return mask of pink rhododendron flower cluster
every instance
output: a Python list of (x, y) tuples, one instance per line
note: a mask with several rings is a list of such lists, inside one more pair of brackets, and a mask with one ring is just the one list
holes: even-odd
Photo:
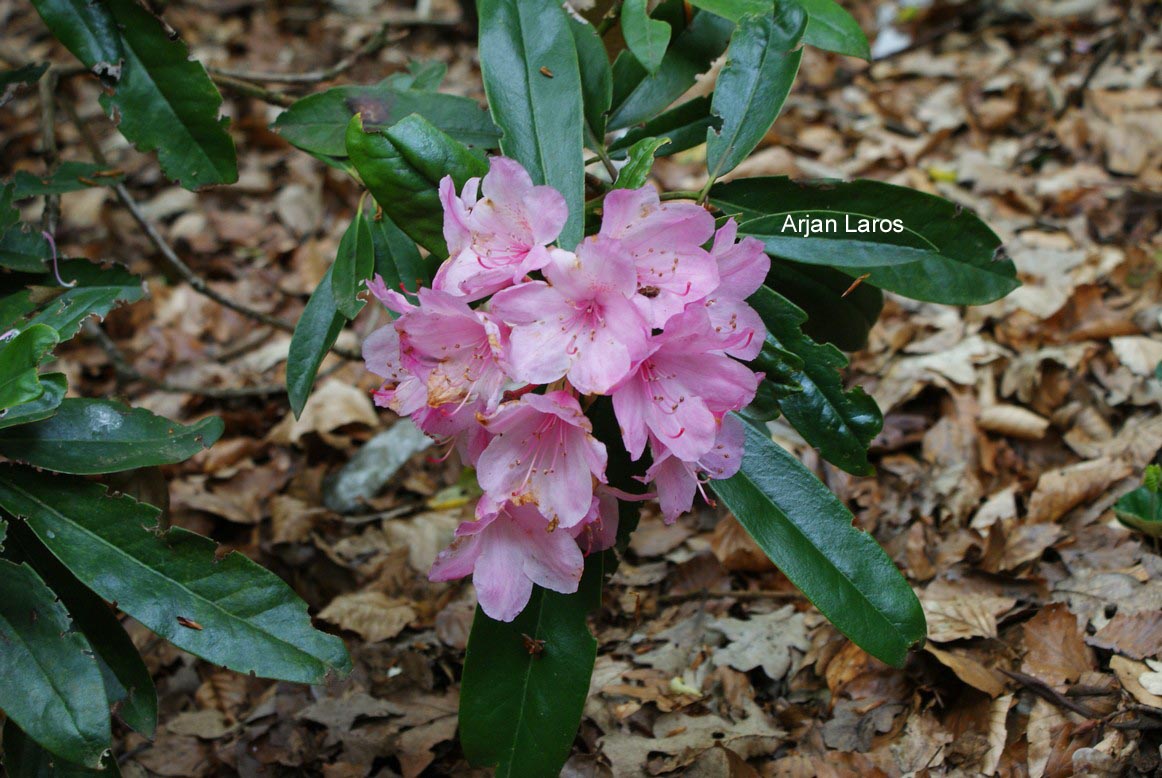
[(761, 377), (739, 362), (756, 357), (765, 336), (764, 324), (744, 300), (762, 284), (770, 265), (759, 240), (739, 240), (733, 220), (716, 230), (712, 215), (691, 202), (661, 202), (653, 188), (611, 191), (604, 200), (600, 231), (569, 251), (552, 245), (568, 218), (564, 197), (549, 186), (534, 186), (527, 172), (513, 160), (497, 157), (483, 179), (471, 179), (458, 195), (450, 176), (440, 183), (449, 255), (429, 288), (418, 291), (418, 306), (377, 278), (367, 286), (398, 318), (369, 337), (363, 348), (368, 369), (385, 379), (374, 401), (414, 420), (426, 433), (453, 441), (466, 462), (475, 466), (483, 493), (474, 520), (462, 524), (429, 573), (433, 581), (473, 576), (482, 609), (494, 619), (511, 621), (528, 602), (534, 584), (562, 593), (575, 592), (583, 572), (584, 554), (611, 546), (617, 531), (617, 493), (606, 486), (607, 451), (583, 411), (593, 395), (610, 395), (625, 447), (635, 461), (649, 448), (653, 463), (646, 474), (668, 523), (691, 508), (702, 477), (725, 478), (738, 471), (744, 433), (731, 412), (751, 402)]

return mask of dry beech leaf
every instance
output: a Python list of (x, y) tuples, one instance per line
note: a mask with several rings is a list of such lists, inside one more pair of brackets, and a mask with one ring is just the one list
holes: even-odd
[(727, 570), (734, 572), (763, 572), (776, 569), (771, 561), (741, 525), (734, 516), (730, 515), (719, 521), (715, 527), (711, 540), (711, 547), (715, 555)]
[(795, 656), (793, 652), (805, 653), (810, 646), (804, 614), (796, 612), (793, 606), (788, 605), (771, 613), (763, 615), (752, 614), (748, 620), (730, 619), (721, 619), (708, 623), (706, 628), (721, 632), (728, 640), (728, 644), (714, 653), (714, 661), (720, 665), (726, 665), (744, 672), (760, 667), (770, 680), (780, 680), (791, 670)]
[(1105, 493), (1111, 484), (1129, 475), (1133, 469), (1127, 464), (1107, 456), (1096, 460), (1084, 462), (1044, 473), (1040, 478), (1028, 505), (1028, 517), (1031, 522), (1055, 522), (1076, 506)]
[(962, 639), (980, 637), (997, 638), (997, 617), (1011, 610), (1017, 601), (1010, 597), (965, 595), (967, 596), (942, 599), (923, 599), (922, 603), (928, 623), (928, 639), (935, 642), (948, 642)]
[(1088, 645), (1114, 652), (1134, 659), (1141, 660), (1151, 657), (1162, 656), (1162, 611), (1143, 611), (1136, 613), (1118, 613), (1094, 635), (1086, 638)]
[(372, 644), (397, 636), (416, 616), (415, 610), (404, 601), (391, 598), (380, 592), (372, 591), (362, 591), (338, 596), (318, 614), (319, 618), (356, 633)]
[(968, 654), (964, 652), (942, 650), (930, 644), (923, 648), (944, 665), (950, 669), (965, 683), (995, 698), (1002, 694), (1004, 690), (1004, 682), (999, 673), (986, 667)]
[(345, 425), (356, 423), (372, 427), (378, 426), (379, 420), (368, 394), (357, 387), (336, 379), (325, 382), (312, 392), (299, 419), (295, 419), (292, 413), (288, 412), (281, 422), (272, 429), (267, 439), (276, 444), (297, 444), (307, 433), (315, 433), (324, 436)]
[(1023, 407), (1004, 404), (999, 404), (982, 409), (978, 421), (978, 426), (982, 429), (1011, 437), (1032, 440), (1038, 440), (1043, 438), (1050, 424), (1049, 420)]
[(1117, 676), (1123, 688), (1138, 702), (1162, 711), (1162, 695), (1155, 694), (1148, 690), (1140, 681), (1141, 676), (1152, 672), (1149, 665), (1144, 662), (1135, 661), (1119, 656), (1112, 656), (1110, 662), (1110, 667)]
[(1035, 677), (1048, 684), (1056, 686), (1075, 681), (1084, 673), (1095, 668), (1093, 652), (1084, 642), (1084, 632), (1076, 617), (1064, 604), (1054, 603), (1045, 607), (1031, 619), (1023, 625), (1025, 643), (1027, 650), (1021, 668), (1022, 672)]

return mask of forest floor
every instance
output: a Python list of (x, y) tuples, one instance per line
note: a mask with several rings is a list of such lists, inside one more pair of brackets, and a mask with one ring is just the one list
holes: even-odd
[[(1162, 451), (1162, 238), (1162, 35), (1159, 3), (1009, 0), (938, 4), (913, 12), (875, 1), (855, 10), (865, 30), (912, 44), (873, 65), (809, 50), (782, 118), (740, 174), (883, 179), (936, 193), (975, 211), (1002, 237), (1025, 285), (1005, 300), (968, 310), (890, 298), (866, 349), (852, 356), (851, 382), (863, 385), (885, 411), (885, 429), (873, 446), (874, 477), (853, 478), (821, 461), (788, 427), (775, 434), (845, 500), (906, 574), (928, 613), (929, 642), (899, 671), (872, 659), (837, 633), (764, 558), (732, 518), (706, 505), (670, 527), (648, 512), (593, 622), (600, 649), (590, 697), (566, 776), (690, 776), (1159, 775), (1162, 734), (1162, 563), (1158, 543), (1119, 526), (1110, 508)], [(227, 433), (215, 447), (163, 475), (125, 488), (168, 504), (171, 522), (204, 533), (276, 570), (306, 599), (324, 626), (345, 636), (356, 666), (352, 676), (318, 688), (248, 678), (210, 666), (129, 625), (158, 683), (163, 718), (152, 741), (119, 727), (117, 752), (126, 776), (296, 775), (351, 776), (485, 775), (466, 766), (455, 739), (459, 673), (475, 600), (470, 584), (430, 584), (425, 573), (469, 503), (455, 461), (436, 461), (367, 396), (377, 383), (358, 363), (331, 356), (303, 418), (294, 421), (279, 391), (290, 336), (218, 305), (163, 270), (155, 247), (108, 189), (64, 195), (59, 241), (65, 253), (121, 262), (148, 279), (149, 299), (113, 313), (100, 326), (110, 339), (78, 339), (61, 357), (72, 386), (88, 396), (119, 395), (178, 420), (223, 416)], [(159, 233), (218, 293), (293, 323), (326, 269), (361, 193), (353, 181), (296, 151), (268, 129), (281, 98), (321, 87), (265, 81), (265, 102), (221, 77), (242, 168), (238, 186), (192, 194), (160, 179), (155, 160), (126, 147), (97, 109), (97, 83), (82, 77), (62, 80), (59, 104), (74, 105)], [(386, 43), (325, 83), (371, 83), (417, 59), (448, 62), (445, 89), (482, 99), (474, 45), (454, 3), (436, 1), (426, 21), (400, 3), (194, 0), (169, 4), (165, 17), (206, 64), (233, 71), (302, 73), (342, 61), (390, 20)], [(14, 159), (40, 173), (41, 108), (34, 89), (0, 109), (0, 175), (10, 176)], [(38, 59), (69, 62), (25, 4), (0, 10), (5, 42)], [(698, 149), (657, 167), (662, 187), (698, 189)], [(379, 491), (352, 501), (352, 469), (387, 475), (400, 450), (415, 452)], [(92, 159), (73, 122), (58, 109), (57, 141), (63, 159)], [(339, 343), (351, 351), (378, 323), (370, 306)]]

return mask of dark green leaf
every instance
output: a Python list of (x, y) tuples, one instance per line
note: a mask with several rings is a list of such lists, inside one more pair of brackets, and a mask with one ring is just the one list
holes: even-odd
[(885, 552), (870, 535), (852, 526), (853, 517), (836, 496), (798, 461), (771, 440), (768, 434), (747, 423), (742, 469), (728, 480), (712, 481), (710, 485), (766, 554), (839, 630), (871, 655), (894, 666), (903, 666), (909, 648), (923, 640), (926, 632), (924, 613), (914, 593)]
[(22, 226), (0, 232), (0, 266), (24, 273), (39, 273), (44, 271), (46, 262), (51, 257), (47, 241), (40, 232)]
[(802, 55), (801, 50), (792, 51), (800, 42), (807, 23), (806, 12), (792, 0), (780, 0), (774, 14), (743, 17), (732, 36), (726, 63), (718, 77), (712, 102), (711, 113), (722, 118), (721, 130), (707, 129), (707, 166), (713, 180), (732, 170), (750, 154), (767, 133), (778, 115), (792, 87)]
[(122, 60), (125, 54), (116, 21), (106, 3), (87, 0), (32, 0), (34, 6), (53, 35), (87, 67), (110, 82), (116, 82), (120, 76)]
[(296, 418), (300, 416), (313, 386), (319, 368), (328, 350), (333, 346), (345, 323), (345, 317), (337, 311), (331, 285), (333, 268), (329, 268), (319, 285), (311, 296), (295, 328), (290, 344), (286, 368), (286, 381), (288, 396), (292, 410)]
[(870, 51), (867, 39), (859, 25), (849, 12), (833, 0), (797, 0), (806, 10), (810, 19), (803, 39), (804, 43), (821, 49), (859, 58), (870, 61)]
[(60, 287), (51, 274), (44, 276), (39, 285), (24, 293), (37, 303), (40, 310), (28, 319), (28, 324), (44, 324), (58, 331), (62, 340), (67, 340), (77, 334), (85, 318), (92, 315), (103, 317), (120, 302), (135, 302), (145, 296), (142, 280), (118, 265), (102, 266), (83, 260), (67, 260), (59, 263), (61, 278), (75, 286)]
[[(854, 278), (868, 273), (867, 283), (918, 300), (950, 304), (982, 304), (998, 299), (1019, 286), (1013, 262), (1002, 258), (999, 239), (977, 216), (946, 200), (914, 190), (875, 181), (797, 183), (785, 177), (745, 179), (713, 187), (710, 200), (728, 214), (738, 214), (741, 222), (761, 216), (777, 217), (761, 222), (769, 233), (771, 223), (784, 224), (787, 217), (835, 218), (837, 231), (806, 238), (789, 235), (790, 230), (779, 234), (780, 256), (797, 261), (836, 267)], [(837, 254), (837, 246), (849, 247), (853, 241), (879, 264), (863, 265)], [(872, 219), (900, 221), (901, 232), (854, 232)], [(917, 257), (916, 261), (893, 266), (881, 264), (890, 260), (894, 246), (906, 257)], [(740, 225), (740, 233), (750, 233), (748, 228)]]
[(642, 187), (648, 179), (658, 149), (669, 143), (669, 138), (644, 138), (629, 148), (627, 163), (620, 170), (614, 188), (621, 188), (636, 189)]
[(603, 142), (606, 120), (612, 98), (612, 79), (610, 62), (603, 42), (592, 25), (583, 20), (570, 16), (568, 22), (576, 48), (580, 73), (585, 121), (595, 142)]
[(647, 0), (625, 0), (620, 13), (621, 29), (628, 49), (649, 74), (654, 74), (660, 66), (669, 44), (671, 33), (670, 25), (666, 21), (650, 18)]
[[(50, 63), (44, 62), (42, 63), (32, 63), (16, 68), (0, 71), (0, 88), (5, 88), (15, 85), (30, 85), (36, 83), (48, 69)], [(4, 101), (0, 99), (0, 106)]]
[(99, 98), (107, 114), (115, 120), (120, 131), (141, 152), (157, 151), (163, 174), (190, 190), (207, 185), (232, 183), (237, 180), (236, 148), (227, 130), (228, 120), (217, 116), (222, 99), (200, 63), (190, 60), (187, 46), (179, 40), (170, 38), (159, 21), (134, 0), (105, 0), (100, 6), (93, 6), (85, 0), (74, 0), (75, 4), (88, 4), (90, 7), (108, 7), (121, 30), (125, 64), (114, 92)]
[(26, 171), (18, 171), (13, 175), (14, 197), (18, 200), (35, 196), (66, 193), (101, 186), (111, 186), (124, 180), (124, 174), (118, 171), (111, 171), (98, 164), (74, 161), (64, 161), (46, 178), (36, 176)]
[(469, 98), (414, 89), (396, 88), (390, 78), (374, 85), (336, 87), (299, 99), (278, 117), (271, 127), (291, 143), (305, 151), (335, 157), (346, 157), (346, 131), (352, 117), (357, 113), (362, 113), (365, 130), (370, 131), (383, 129), (414, 113), (421, 115), (431, 124), (461, 143), (482, 148), (495, 148), (500, 135), (488, 114)]
[(14, 205), (14, 186), (10, 183), (5, 183), (0, 188), (0, 235), (18, 223), (20, 218), (19, 210)]
[(584, 174), (582, 89), (576, 48), (569, 26), (568, 15), (557, 0), (478, 0), (479, 48), (485, 90), (493, 118), (502, 129), (501, 150), (526, 168), (535, 184), (548, 184), (564, 195), (569, 217), (561, 232), (559, 244), (571, 249), (583, 238)]
[(721, 127), (721, 119), (710, 114), (711, 99), (707, 97), (699, 97), (688, 101), (660, 115), (638, 128), (629, 131), (610, 146), (610, 152), (616, 157), (624, 156), (628, 148), (642, 139), (653, 137), (667, 137), (672, 142), (658, 151), (659, 156), (667, 156), (692, 148), (705, 142), (708, 129)]
[(312, 628), (306, 606), (283, 581), (236, 551), (217, 559), (217, 545), (209, 539), (177, 527), (161, 534), (157, 527), (158, 510), (127, 497), (111, 497), (102, 485), (78, 479), (29, 472), (10, 467), (0, 468), (0, 505), (8, 512), (25, 518), (42, 543), (84, 584), (169, 642), (206, 660), (240, 672), (304, 683), (321, 683), (331, 671), (347, 672), (351, 665), (342, 641)]
[(766, 285), (801, 308), (808, 315), (802, 331), (816, 340), (834, 344), (844, 351), (858, 351), (867, 345), (867, 336), (884, 306), (884, 293), (869, 284), (856, 284), (853, 289), (851, 277), (831, 268), (820, 265), (803, 265), (772, 258)]
[(694, 84), (698, 75), (707, 71), (713, 62), (726, 48), (735, 24), (712, 13), (697, 12), (688, 26), (678, 31), (684, 17), (683, 3), (664, 3), (654, 14), (656, 18), (670, 6), (675, 6), (676, 16), (666, 17), (674, 31), (673, 40), (659, 69), (652, 75), (647, 73), (632, 55), (622, 54), (613, 65), (614, 107), (608, 122), (609, 129), (621, 129), (650, 120), (665, 110)]
[(364, 283), (371, 277), (374, 269), (374, 254), (371, 235), (361, 202), (348, 228), (340, 240), (331, 276), (331, 284), (334, 301), (337, 310), (348, 319), (354, 319), (366, 302), (359, 297), (360, 292), (365, 291)]
[(763, 15), (772, 13), (773, 4), (772, 0), (690, 0), (691, 5), (709, 12), (737, 22), (746, 15)]
[(101, 676), (85, 636), (73, 630), (68, 614), (51, 591), (29, 566), (0, 559), (0, 683), (0, 709), (25, 732), (42, 746), (72, 762), (95, 767), (110, 744), (110, 718)]
[(1120, 497), (1112, 507), (1119, 522), (1130, 528), (1155, 538), (1162, 537), (1162, 495), (1146, 486), (1142, 486)]
[(3, 730), (3, 759), (8, 778), (117, 778), (121, 775), (115, 758), (110, 753), (105, 756), (99, 769), (89, 768), (69, 762), (51, 754), (22, 732), (12, 720), (7, 720)]
[[(596, 656), (596, 643), (587, 626), (587, 613), (599, 605), (605, 554), (593, 554), (588, 558), (585, 573), (577, 593), (567, 596), (535, 586), (530, 603), (510, 624), (489, 619), (478, 607), (469, 638), (461, 687), (460, 706), (460, 740), (466, 757), (477, 766), (497, 766), (496, 778), (540, 777), (558, 775), (567, 758), (579, 725)], [(541, 653), (530, 651), (523, 636), (544, 642)]]
[(0, 342), (0, 411), (37, 400), (45, 391), (38, 377), (38, 367), (43, 358), (58, 342), (57, 332), (50, 327), (34, 324), (6, 342)]
[(417, 61), (413, 60), (409, 62), (407, 72), (401, 72), (393, 74), (385, 79), (398, 89), (409, 89), (428, 92), (434, 92), (439, 88), (447, 72), (447, 64), (438, 60), (428, 61)]
[(61, 373), (40, 374), (39, 379), (43, 393), (36, 399), (8, 409), (7, 413), (0, 416), (0, 429), (6, 428), (41, 420), (50, 417), (60, 405), (67, 391), (67, 377)]
[[(419, 288), (430, 287), (437, 267), (437, 261), (431, 257), (426, 260), (421, 256), (416, 244), (385, 215), (378, 219), (372, 219), (369, 223), (374, 252), (374, 265), (376, 274), (382, 276), (388, 288), (404, 291), (413, 303), (417, 302), (414, 297)], [(389, 311), (393, 318), (400, 315), (393, 311)]]
[(114, 609), (82, 584), (63, 564), (50, 553), (27, 526), (19, 522), (13, 526), (12, 544), (19, 555), (19, 560), (30, 564), (48, 585), (66, 608), (77, 629), (84, 634), (92, 649), (104, 682), (107, 701), (117, 712), (117, 716), (142, 735), (151, 736), (157, 723), (157, 696), (150, 674), (135, 646), (114, 614)]
[(44, 420), (0, 430), (0, 454), (12, 460), (58, 472), (81, 474), (100, 474), (183, 461), (216, 442), (223, 432), (223, 421), (216, 417), (207, 418), (187, 427), (156, 415), (143, 408), (130, 408), (116, 401), (96, 399), (65, 398), (54, 416)]
[(451, 175), (458, 191), (470, 177), (485, 175), (489, 166), (482, 159), (417, 115), (411, 115), (386, 130), (379, 132), (365, 132), (359, 116), (354, 117), (348, 127), (346, 139), (348, 155), (364, 183), (384, 212), (414, 240), (436, 257), (446, 257), (447, 250), (443, 235), (443, 216), (438, 191), (439, 181), (446, 175)]
[(773, 340), (780, 348), (797, 356), (803, 362), (801, 367), (791, 366), (778, 379), (801, 389), (780, 400), (780, 408), (787, 419), (811, 445), (816, 446), (825, 459), (853, 474), (866, 475), (873, 472), (866, 455), (867, 446), (882, 428), (883, 419), (876, 402), (859, 388), (844, 392), (840, 370), (849, 363), (839, 350), (830, 344), (818, 344), (802, 333), (801, 328), (807, 318), (803, 311), (770, 289), (763, 287), (748, 300), (759, 313), (768, 329), (768, 340)]

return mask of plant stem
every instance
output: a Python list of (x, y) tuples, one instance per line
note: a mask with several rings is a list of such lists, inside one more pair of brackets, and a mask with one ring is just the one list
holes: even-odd
[(659, 195), (661, 201), (676, 200), (696, 200), (701, 196), (701, 192), (690, 190), (676, 190), (669, 192), (664, 192)]
[(603, 37), (612, 26), (619, 16), (623, 0), (614, 0), (611, 6), (596, 26), (596, 31), (599, 37)]

